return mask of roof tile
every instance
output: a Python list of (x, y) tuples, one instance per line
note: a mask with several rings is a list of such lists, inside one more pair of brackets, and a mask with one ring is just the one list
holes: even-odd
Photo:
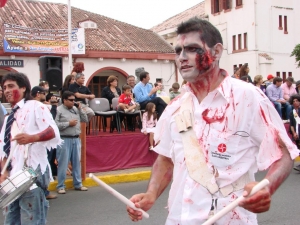
[[(79, 27), (80, 22), (89, 20), (94, 21), (97, 25), (97, 29), (85, 29), (86, 46), (86, 50), (103, 51), (113, 51), (132, 52), (144, 52), (167, 53), (174, 53), (173, 47), (155, 33), (153, 31), (144, 29), (119, 21), (94, 13), (72, 7), (72, 27)], [(58, 3), (54, 3), (18, 0), (11, 0), (7, 2), (6, 6), (0, 9), (0, 26), (2, 27), (3, 23), (7, 23), (21, 25), (27, 27), (47, 29), (67, 29), (67, 5)], [(0, 42), (0, 49), (3, 49), (3, 42)], [(0, 33), (0, 39), (3, 39), (2, 33)]]

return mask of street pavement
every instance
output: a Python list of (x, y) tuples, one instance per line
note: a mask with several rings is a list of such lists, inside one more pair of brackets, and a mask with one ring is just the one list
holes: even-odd
[[(50, 207), (47, 224), (52, 225), (92, 225), (96, 224), (103, 225), (160, 225), (164, 224), (165, 219), (167, 215), (167, 209), (165, 208), (167, 204), (167, 195), (169, 188), (164, 192), (155, 205), (149, 212), (150, 218), (134, 224), (128, 217), (126, 210), (125, 205), (118, 200), (101, 187), (91, 187), (87, 192), (83, 192), (72, 190), (68, 190), (66, 195), (59, 195), (57, 199), (50, 201)], [(258, 215), (259, 224), (264, 225), (300, 225), (300, 219), (299, 211), (300, 203), (300, 196), (297, 191), (300, 184), (300, 174), (294, 171), (292, 171), (288, 179), (275, 194), (272, 199), (273, 203), (269, 212)], [(129, 198), (134, 194), (145, 191), (149, 181), (142, 181), (140, 182), (125, 183), (110, 185), (115, 189), (124, 195)], [(260, 180), (264, 177), (265, 173), (259, 173), (256, 180)], [(0, 221), (3, 221), (3, 216), (0, 214)]]

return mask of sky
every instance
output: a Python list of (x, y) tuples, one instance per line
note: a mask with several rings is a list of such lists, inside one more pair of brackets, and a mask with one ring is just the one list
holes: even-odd
[[(70, 0), (72, 6), (92, 12), (105, 16), (143, 28), (148, 29), (152, 28), (152, 27), (161, 23), (171, 17), (186, 10), (199, 3), (204, 0)], [(42, 1), (49, 2), (62, 3), (67, 4), (69, 0), (39, 0)]]

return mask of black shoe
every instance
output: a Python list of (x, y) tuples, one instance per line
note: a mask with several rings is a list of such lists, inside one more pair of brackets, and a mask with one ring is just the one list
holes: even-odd
[(298, 165), (293, 168), (293, 169), (299, 172), (300, 172), (300, 165)]

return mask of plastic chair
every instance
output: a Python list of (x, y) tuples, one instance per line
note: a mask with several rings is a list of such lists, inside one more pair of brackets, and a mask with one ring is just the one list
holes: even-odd
[[(125, 113), (126, 112), (117, 109), (118, 103), (119, 98), (113, 98), (112, 101), (112, 105), (113, 109), (117, 110), (119, 118), (120, 118), (121, 115), (123, 115), (125, 119), (126, 117), (126, 122), (124, 123), (125, 129), (125, 130), (129, 130), (128, 127), (128, 122), (130, 121), (132, 125), (132, 131), (135, 131), (135, 123), (137, 122), (140, 130), (141, 128), (142, 130), (142, 122), (141, 124), (142, 115), (140, 110), (137, 110), (133, 112), (129, 112)], [(139, 117), (139, 119), (136, 118)]]
[[(110, 131), (112, 134), (114, 127), (114, 122), (115, 122), (116, 126), (116, 128), (119, 133), (121, 132), (119, 119), (116, 110), (110, 110), (110, 106), (109, 101), (105, 98), (96, 98), (89, 101), (89, 107), (93, 110), (95, 114), (95, 118), (99, 116), (101, 120), (104, 133), (105, 131), (106, 133), (106, 118), (111, 118), (111, 122)], [(116, 121), (115, 121), (114, 121), (114, 117), (115, 115)]]

